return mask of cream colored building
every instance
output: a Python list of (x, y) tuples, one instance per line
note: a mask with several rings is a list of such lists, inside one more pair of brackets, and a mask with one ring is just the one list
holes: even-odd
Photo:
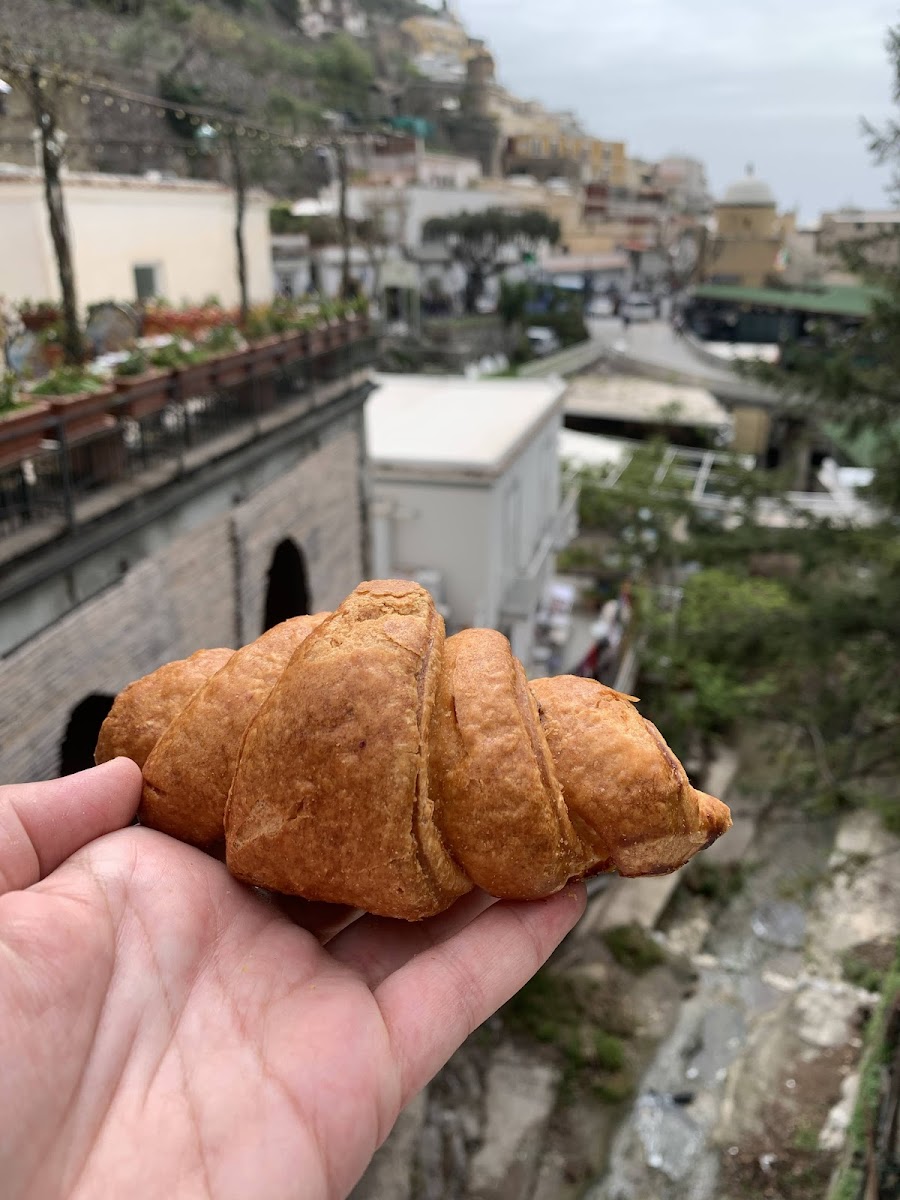
[(746, 176), (729, 187), (724, 196), (715, 206), (713, 235), (708, 240), (701, 277), (707, 282), (750, 287), (763, 287), (771, 276), (783, 270), (785, 263), (783, 252), (786, 238), (796, 226), (794, 214), (779, 216), (775, 198), (768, 185), (748, 171)]
[(496, 628), (510, 637), (515, 654), (531, 668), (537, 610), (553, 574), (556, 554), (577, 532), (577, 489), (563, 489), (557, 445), (565, 386), (559, 379), (471, 380), (453, 376), (383, 376), (365, 408), (370, 478), (371, 562), (375, 576), (415, 578), (431, 589), (442, 606), (449, 633), (471, 626)]
[[(64, 177), (64, 192), (79, 305), (83, 306), (106, 300), (134, 301), (156, 295), (175, 303), (200, 301), (213, 294), (225, 305), (237, 304), (239, 296), (234, 238), (234, 195), (222, 184), (184, 180), (154, 180), (137, 177), (71, 172)], [(11, 302), (59, 298), (57, 270), (44, 201), (42, 177), (36, 170), (0, 166), (0, 230), (3, 236), (0, 257), (0, 293)], [(269, 198), (256, 190), (249, 195), (243, 224), (250, 302), (264, 302), (272, 297), (273, 286), (268, 218)]]

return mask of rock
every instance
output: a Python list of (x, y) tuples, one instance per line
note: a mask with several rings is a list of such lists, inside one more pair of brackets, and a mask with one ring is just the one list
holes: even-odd
[(857, 811), (842, 821), (829, 865), (829, 877), (817, 893), (815, 910), (810, 922), (810, 959), (814, 970), (821, 974), (840, 975), (842, 956), (856, 947), (873, 942), (895, 942), (900, 934), (900, 839), (887, 832), (875, 812)]
[(646, 1092), (636, 1103), (636, 1127), (649, 1166), (675, 1181), (684, 1179), (705, 1144), (705, 1133), (689, 1115), (669, 1097)]
[(418, 1095), (401, 1114), (390, 1135), (375, 1155), (366, 1173), (351, 1195), (351, 1200), (384, 1200), (389, 1197), (393, 1200), (413, 1200), (412, 1188), (415, 1171), (415, 1163), (426, 1112), (426, 1092)]
[(560, 1072), (555, 1068), (529, 1059), (512, 1047), (500, 1046), (488, 1068), (485, 1105), (487, 1117), (482, 1145), (470, 1162), (467, 1200), (528, 1200), (533, 1191), (537, 1163), (549, 1119), (554, 1108)]
[(649, 931), (655, 927), (673, 893), (681, 881), (682, 872), (678, 871), (668, 875), (633, 879), (615, 878), (605, 890), (592, 898), (581, 924), (581, 936), (622, 926), (635, 925)]
[(818, 1147), (822, 1152), (837, 1152), (843, 1148), (856, 1100), (859, 1084), (859, 1074), (855, 1072), (846, 1076), (842, 1082), (840, 1099), (831, 1109), (818, 1138)]
[(797, 991), (794, 1002), (798, 1017), (798, 1030), (800, 1038), (809, 1045), (825, 1048), (845, 1045), (849, 1039), (853, 1022), (863, 1002), (868, 999), (868, 994), (845, 984), (834, 984), (824, 980), (809, 978), (806, 985)]
[(767, 901), (759, 906), (752, 916), (751, 924), (754, 934), (761, 940), (780, 947), (790, 949), (797, 949), (803, 946), (806, 933), (806, 913), (797, 903), (786, 901)]

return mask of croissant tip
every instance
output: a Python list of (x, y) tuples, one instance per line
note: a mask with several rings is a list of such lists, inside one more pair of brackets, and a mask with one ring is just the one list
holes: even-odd
[(707, 830), (708, 836), (704, 849), (710, 846), (731, 828), (733, 823), (730, 811), (727, 805), (717, 798), (702, 792), (697, 791), (700, 813), (701, 824)]

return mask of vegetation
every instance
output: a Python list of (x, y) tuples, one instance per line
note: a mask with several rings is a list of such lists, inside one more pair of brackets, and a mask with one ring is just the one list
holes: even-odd
[(97, 375), (78, 367), (62, 367), (49, 374), (32, 389), (34, 395), (59, 397), (102, 391), (108, 386)]
[(879, 1115), (885, 1102), (890, 1076), (888, 1069), (900, 1034), (900, 946), (891, 969), (884, 979), (881, 1000), (867, 1027), (861, 1063), (859, 1089), (841, 1165), (828, 1196), (829, 1200), (862, 1200), (863, 1195), (879, 1195), (877, 1180), (872, 1175), (879, 1151), (886, 1159), (890, 1156), (890, 1147), (877, 1145), (880, 1125), (882, 1139), (888, 1135), (889, 1125), (887, 1121), (879, 1123)]
[(424, 236), (428, 240), (445, 242), (466, 273), (465, 302), (466, 312), (474, 312), (488, 280), (505, 269), (517, 255), (520, 262), (526, 255), (534, 255), (540, 246), (557, 244), (561, 235), (560, 224), (543, 212), (535, 210), (513, 212), (502, 209), (489, 209), (478, 213), (463, 212), (446, 218), (435, 218), (427, 222), (424, 229)]
[(585, 1090), (605, 1103), (616, 1104), (628, 1098), (635, 1090), (626, 1047), (620, 1032), (598, 1027), (592, 1013), (588, 993), (581, 980), (546, 969), (532, 979), (502, 1010), (503, 1025), (511, 1033), (532, 1039), (553, 1048), (559, 1057), (563, 1068), (561, 1098), (570, 1104)]
[(615, 961), (633, 973), (642, 973), (662, 963), (666, 959), (663, 951), (650, 935), (637, 925), (628, 925), (615, 927), (604, 932), (603, 938)]

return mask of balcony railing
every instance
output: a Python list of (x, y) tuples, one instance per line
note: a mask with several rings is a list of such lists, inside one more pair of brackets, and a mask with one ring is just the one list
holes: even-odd
[(337, 383), (372, 364), (378, 340), (368, 320), (359, 318), (328, 329), (269, 338), (246, 350), (140, 380), (124, 391), (110, 389), (83, 397), (67, 412), (65, 403), (40, 407), (12, 427), (0, 420), (0, 539), (8, 541), (44, 526), (52, 537), (104, 512), (140, 491), (164, 484), (310, 410), (335, 395)]

